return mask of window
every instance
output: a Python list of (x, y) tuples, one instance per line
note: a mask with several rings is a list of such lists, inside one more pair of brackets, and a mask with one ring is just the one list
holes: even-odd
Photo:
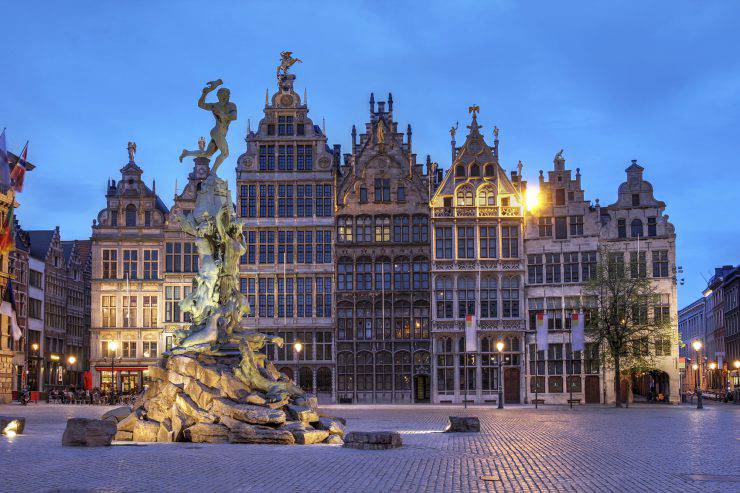
[(102, 310), (102, 319), (101, 323), (102, 327), (116, 327), (116, 297), (111, 295), (103, 295), (101, 300)]
[(189, 315), (182, 313), (179, 304), (180, 300), (186, 297), (191, 293), (191, 286), (165, 286), (165, 322), (172, 322), (176, 323), (189, 321)]
[(278, 171), (293, 171), (294, 167), (294, 154), (292, 145), (278, 145)]
[(392, 290), (392, 271), (390, 259), (386, 258), (378, 258), (375, 263), (375, 290), (381, 292), (384, 290)]
[(28, 299), (29, 302), (28, 307), (28, 317), (36, 319), (41, 321), (43, 314), (42, 308), (42, 304), (41, 300), (30, 297)]
[(129, 358), (133, 359), (136, 358), (136, 341), (122, 341), (122, 358)]
[(315, 212), (317, 217), (331, 217), (333, 213), (332, 186), (329, 184), (317, 184), (315, 188)]
[(137, 327), (137, 312), (138, 296), (123, 296), (123, 327)]
[(455, 176), (458, 177), (464, 177), (466, 176), (465, 169), (463, 165), (457, 165), (455, 169)]
[(332, 243), (330, 230), (320, 230), (316, 232), (316, 263), (332, 263), (331, 248)]
[(294, 212), (293, 187), (292, 185), (280, 184), (278, 187), (278, 217), (294, 217)]
[(397, 189), (397, 201), (400, 202), (405, 202), (406, 200), (406, 192), (405, 187), (400, 187), (400, 185)]
[(393, 241), (396, 243), (409, 243), (409, 216), (394, 216), (393, 221), (394, 221), (393, 234)]
[(552, 217), (540, 217), (538, 220), (538, 233), (539, 237), (552, 237)]
[(274, 264), (275, 260), (274, 256), (275, 252), (275, 231), (259, 231), (259, 264)]
[(363, 258), (358, 260), (356, 266), (356, 289), (362, 291), (372, 291), (372, 265), (369, 258)]
[(240, 202), (240, 213), (241, 217), (249, 217), (251, 218), (256, 217), (257, 196), (256, 189), (256, 185), (250, 184), (252, 185), (242, 185), (240, 189), (241, 193)]
[(670, 338), (666, 337), (660, 337), (655, 339), (655, 356), (671, 356), (671, 343)]
[(647, 220), (647, 225), (648, 233), (647, 233), (649, 237), (653, 237), (657, 236), (657, 224), (656, 217), (649, 217)]
[(382, 178), (375, 178), (374, 183), (374, 192), (375, 202), (390, 202), (390, 179)]
[(371, 392), (373, 389), (373, 357), (372, 353), (365, 351), (357, 352), (357, 361), (355, 369), (357, 381), (357, 391), (367, 391)]
[(143, 354), (144, 358), (158, 358), (158, 345), (156, 341), (143, 341), (142, 345), (143, 347)]
[(145, 280), (156, 279), (158, 278), (158, 250), (151, 250), (147, 249), (143, 251), (143, 275)]
[(310, 145), (297, 145), (297, 171), (313, 171), (313, 147)]
[(631, 203), (632, 201), (632, 206), (636, 206), (635, 207), (640, 205), (640, 195), (638, 194), (632, 194), (632, 198)]
[(634, 237), (640, 237), (644, 236), (643, 231), (643, 224), (641, 220), (639, 219), (633, 219), (631, 222), (631, 236)]
[(351, 340), (353, 335), (352, 325), (353, 323), (353, 307), (350, 305), (339, 305), (337, 309), (337, 316), (338, 340)]
[(344, 352), (337, 355), (337, 381), (338, 391), (343, 392), (350, 392), (354, 391), (354, 357), (353, 353)]
[(410, 290), (410, 265), (408, 259), (404, 258), (394, 260), (394, 290)]
[(414, 258), (412, 269), (413, 269), (413, 290), (425, 290), (429, 289), (429, 264), (426, 258)]
[(258, 317), (267, 317), (271, 318), (275, 316), (275, 297), (274, 293), (275, 287), (275, 282), (274, 278), (268, 278), (260, 277), (258, 280)]
[(125, 223), (127, 227), (135, 227), (137, 224), (137, 212), (136, 208), (133, 204), (129, 204), (125, 210)]
[(297, 263), (313, 263), (313, 231), (296, 231), (297, 243)]
[(275, 145), (261, 145), (259, 148), (259, 171), (275, 171)]
[(630, 252), (630, 273), (632, 278), (645, 278), (647, 275), (646, 252), (642, 251), (640, 252)]
[(279, 264), (293, 264), (294, 258), (293, 231), (278, 231), (278, 256), (277, 260)]
[(567, 218), (563, 216), (564, 217), (555, 217), (555, 239), (567, 239)]
[(652, 269), (653, 277), (668, 277), (668, 251), (664, 250), (652, 251)]
[(555, 205), (565, 205), (565, 190), (561, 188), (555, 190)]
[(143, 320), (142, 327), (156, 327), (158, 322), (158, 311), (157, 296), (143, 296), (143, 303), (142, 308)]
[(354, 265), (350, 259), (340, 259), (338, 266), (337, 289), (341, 291), (349, 291), (353, 290), (354, 272)]
[(474, 227), (457, 227), (457, 239), (458, 253), (457, 251), (458, 258), (465, 259), (471, 259), (475, 258), (474, 246), (475, 242)]
[(428, 216), (414, 216), (412, 220), (412, 241), (416, 243), (428, 243)]
[(116, 227), (118, 226), (118, 219), (119, 211), (117, 210), (113, 210), (111, 211), (110, 212), (110, 216), (111, 226)]
[(409, 339), (411, 336), (411, 319), (410, 304), (403, 302), (399, 302), (394, 308), (394, 317), (395, 339)]
[(561, 283), (561, 269), (560, 262), (561, 258), (559, 253), (546, 253), (545, 256), (545, 283)]
[[(563, 344), (548, 344), (547, 367), (548, 375), (563, 375)], [(552, 382), (550, 385), (550, 392), (562, 392), (562, 380), (560, 380), (561, 387), (553, 389)]]
[(453, 259), (452, 244), (452, 227), (435, 227), (435, 259)]
[(497, 226), (482, 226), (478, 229), (480, 234), (479, 241), (479, 254), (480, 258), (496, 258), (497, 238)]
[(596, 275), (596, 252), (581, 252), (581, 277), (584, 282), (590, 280), (594, 279)]
[(478, 200), (478, 205), (482, 207), (485, 206), (496, 206), (496, 197), (495, 190), (487, 187), (479, 191)]
[(518, 234), (518, 226), (502, 226), (501, 229), (502, 253), (502, 258), (514, 258), (518, 257), (518, 243), (519, 239)]
[(363, 304), (357, 305), (355, 322), (356, 324), (356, 340), (372, 340), (372, 311), (369, 305)]
[(624, 264), (624, 256), (622, 252), (611, 252), (609, 255), (608, 268), (608, 272), (609, 276), (617, 277), (618, 278), (623, 277), (625, 273)]
[(435, 284), (436, 314), (438, 318), (453, 318), (453, 286), (452, 279), (445, 277), (440, 277), (436, 279)]
[(278, 135), (282, 136), (286, 136), (293, 135), (293, 116), (278, 116)]
[(538, 284), (543, 282), (543, 272), (544, 268), (543, 261), (543, 254), (530, 254), (527, 259), (528, 267), (528, 284)]
[(247, 296), (248, 303), (250, 308), (250, 312), (247, 316), (251, 318), (255, 317), (256, 303), (256, 282), (255, 278), (240, 278), (240, 291)]
[(485, 276), (481, 278), (480, 294), (481, 300), (480, 299), (481, 309), (481, 318), (497, 318), (497, 281), (495, 277), (489, 276)]
[(138, 250), (127, 250), (123, 250), (123, 273), (124, 279), (130, 279), (134, 280), (138, 278)]
[(437, 376), (437, 393), (441, 395), (454, 395), (454, 356), (452, 339), (449, 337), (442, 337), (436, 340)]
[(353, 242), (353, 218), (351, 217), (344, 216), (338, 218), (338, 240), (341, 242)]
[(626, 238), (626, 220), (624, 219), (618, 219), (617, 224), (618, 234), (618, 238)]
[(670, 314), (670, 306), (665, 301), (665, 303), (654, 307), (654, 320), (656, 324), (666, 324), (670, 323), (671, 319)]
[(259, 186), (259, 217), (275, 217), (275, 185), (263, 185), (265, 184)]
[(313, 184), (307, 184), (305, 185), (296, 185), (297, 217), (313, 217)]
[(467, 315), (475, 315), (475, 279), (468, 277), (460, 277), (458, 280), (458, 287), (457, 291), (458, 299), (458, 317), (463, 318)]
[(117, 250), (104, 249), (102, 253), (103, 261), (102, 269), (103, 273), (103, 278), (108, 279), (113, 279), (117, 278)]
[(267, 134), (268, 136), (272, 136), (275, 135), (275, 125), (273, 124), (268, 124), (267, 127)]
[(485, 175), (486, 177), (490, 177), (495, 176), (495, 168), (494, 166), (489, 164), (485, 166)]
[[(332, 360), (331, 349), (331, 332), (315, 332), (316, 342), (316, 354), (315, 358), (318, 360)], [(331, 385), (331, 372), (329, 375), (329, 385)]]
[[(331, 293), (332, 279), (331, 277), (316, 277), (316, 317), (331, 317), (332, 311), (332, 297)], [(331, 359), (330, 354), (328, 358), (317, 358), (320, 359)]]
[(363, 204), (368, 202), (367, 188), (363, 186), (364, 187), (360, 187), (359, 194), (360, 192), (360, 203), (364, 203)]
[(480, 175), (480, 169), (479, 165), (475, 164), (474, 163), (471, 167), (470, 175), (474, 177), (479, 177)]
[(386, 216), (377, 216), (375, 219), (375, 242), (389, 242), (391, 237), (390, 230), (390, 218)]
[(242, 263), (255, 264), (256, 262), (256, 256), (257, 246), (256, 237), (257, 239), (256, 231), (251, 230), (244, 233), (246, 246), (246, 251), (244, 255), (241, 259)]
[(376, 354), (375, 365), (375, 386), (376, 392), (385, 392), (392, 391), (393, 387), (392, 383), (393, 365), (392, 354), (388, 351), (381, 351)]
[[(29, 283), (31, 287), (34, 287), (39, 289), (43, 289), (43, 274), (39, 271), (33, 269), (29, 269)], [(105, 253), (108, 250), (104, 250)]]
[[(280, 277), (277, 282), (278, 292), (278, 317), (283, 318), (287, 317), (292, 318), (294, 314), (294, 304), (293, 295), (294, 279)], [(298, 316), (300, 317), (306, 308), (308, 308), (308, 316), (311, 316), (311, 278), (297, 278), (296, 282), (298, 289)], [(306, 290), (304, 284), (307, 284), (308, 289)]]
[(457, 206), (474, 206), (473, 199), (473, 194), (471, 189), (462, 189), (457, 192)]
[(584, 219), (582, 215), (577, 215), (575, 216), (570, 216), (569, 221), (570, 219), (570, 236), (579, 236), (583, 235), (583, 231)]
[(579, 282), (579, 256), (578, 252), (563, 253), (563, 281), (567, 283), (575, 283)]
[(519, 317), (519, 277), (510, 277), (508, 276), (503, 278), (502, 285), (502, 299), (503, 317)]
[(166, 245), (166, 272), (182, 272), (182, 244), (178, 242), (177, 243), (167, 242)]

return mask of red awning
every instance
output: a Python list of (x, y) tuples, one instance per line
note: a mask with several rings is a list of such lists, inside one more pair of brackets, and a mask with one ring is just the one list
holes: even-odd
[[(141, 367), (121, 367), (115, 366), (117, 367), (113, 368), (116, 372), (121, 371), (144, 371), (148, 369), (149, 368), (145, 366)], [(96, 370), (100, 372), (108, 372), (112, 371), (112, 367), (95, 367), (95, 371)]]

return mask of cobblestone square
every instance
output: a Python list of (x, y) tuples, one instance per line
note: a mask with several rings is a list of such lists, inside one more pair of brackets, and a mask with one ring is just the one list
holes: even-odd
[[(361, 451), (327, 445), (303, 446), (172, 444), (117, 445), (105, 448), (62, 448), (61, 437), (67, 417), (98, 417), (109, 408), (41, 404), (28, 406), (0, 405), (0, 415), (27, 416), (26, 433), (12, 439), (0, 436), (0, 491), (149, 491), (341, 492), (374, 491), (737, 491), (740, 485), (740, 406), (710, 405), (701, 412), (687, 406), (638, 406), (621, 410), (600, 407), (556, 408), (508, 408), (500, 411), (490, 407), (398, 406), (324, 406), (326, 411), (347, 418), (348, 430), (397, 430), (402, 436), (404, 447), (386, 451)], [(481, 419), (481, 434), (441, 434), (448, 415), (478, 415)], [(495, 481), (481, 481), (480, 476), (492, 476)]]

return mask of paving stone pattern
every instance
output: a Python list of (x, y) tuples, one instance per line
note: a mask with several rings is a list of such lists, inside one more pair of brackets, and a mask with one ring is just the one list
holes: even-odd
[[(500, 410), (485, 407), (415, 406), (325, 406), (321, 410), (347, 418), (347, 431), (396, 430), (404, 440), (401, 448), (382, 451), (355, 450), (332, 445), (294, 446), (173, 443), (130, 444), (96, 449), (61, 447), (61, 436), (68, 417), (96, 418), (110, 408), (37, 404), (32, 406), (0, 405), (0, 414), (27, 416), (26, 434), (14, 438), (0, 437), (0, 491), (107, 491), (111, 492), (192, 491), (297, 492), (422, 491), (610, 491), (740, 491), (740, 406), (711, 405), (701, 412), (688, 407), (638, 406), (623, 410), (582, 406), (576, 410), (516, 408)], [(481, 433), (442, 434), (449, 415), (479, 415)], [(495, 481), (481, 481), (480, 476), (491, 476)]]

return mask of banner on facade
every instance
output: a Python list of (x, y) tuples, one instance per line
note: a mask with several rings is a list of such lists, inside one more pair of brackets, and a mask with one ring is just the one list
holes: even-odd
[(584, 316), (583, 312), (571, 313), (571, 324), (572, 338), (571, 342), (572, 346), (572, 351), (583, 351), (585, 348), (584, 321)]
[(475, 315), (466, 315), (465, 326), (465, 352), (478, 352), (477, 323)]
[(539, 312), (536, 316), (536, 330), (537, 346), (537, 350), (541, 350), (546, 351), (548, 348), (548, 319), (547, 315), (543, 312)]

